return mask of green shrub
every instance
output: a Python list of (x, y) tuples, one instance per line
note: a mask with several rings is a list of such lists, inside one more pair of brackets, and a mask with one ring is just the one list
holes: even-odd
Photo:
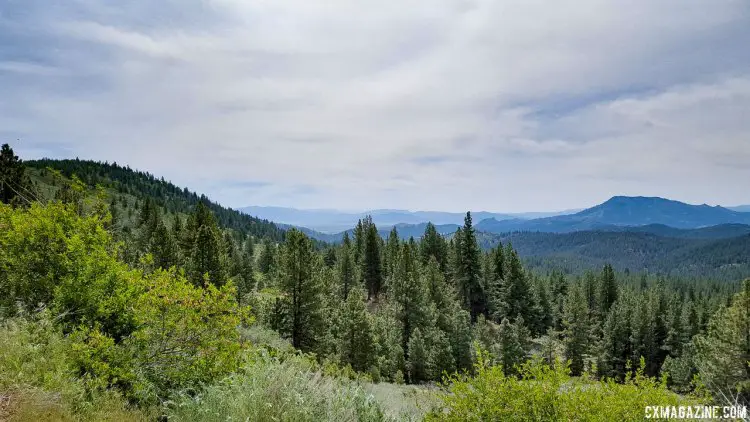
[(324, 376), (320, 371), (312, 369), (309, 360), (304, 357), (287, 356), (283, 361), (263, 353), (254, 357), (237, 373), (218, 384), (208, 387), (196, 397), (186, 395), (172, 405), (168, 412), (169, 417), (182, 421), (225, 421), (229, 420), (272, 421), (381, 421), (387, 420), (382, 411), (372, 396), (366, 393), (359, 383), (343, 379)]
[(521, 377), (505, 376), (501, 367), (487, 365), (487, 354), (481, 354), (476, 369), (476, 376), (455, 375), (447, 381), (447, 393), (442, 396), (443, 408), (428, 414), (427, 421), (476, 421), (495, 420), (532, 421), (608, 421), (612, 420), (627, 421), (643, 420), (646, 406), (671, 406), (695, 404), (692, 400), (678, 396), (668, 390), (664, 381), (659, 381), (643, 376), (642, 368), (634, 378), (628, 378), (623, 385), (613, 381), (595, 382), (569, 376), (569, 370), (565, 365), (557, 364), (555, 370), (537, 360), (522, 365), (519, 369)]
[(83, 323), (90, 325), (96, 322), (110, 335), (119, 338), (129, 334), (133, 327), (132, 314), (127, 311), (128, 304), (134, 295), (134, 285), (127, 280), (138, 276), (116, 258), (116, 247), (109, 233), (103, 228), (104, 218), (98, 214), (81, 216), (74, 205), (55, 202), (44, 205), (35, 203), (28, 209), (13, 209), (0, 203), (0, 291), (5, 292), (0, 298), (0, 315), (15, 315), (19, 310), (30, 312), (42, 305), (49, 307), (69, 329)]
[(238, 328), (243, 321), (248, 323), (246, 310), (236, 305), (234, 288), (231, 283), (219, 288), (209, 284), (204, 288), (194, 287), (183, 275), (174, 271), (159, 270), (138, 281), (142, 293), (131, 303), (136, 330), (119, 344), (95, 329), (83, 329), (77, 333), (75, 346), (76, 360), (83, 373), (94, 379), (105, 380), (108, 385), (120, 387), (130, 399), (142, 403), (154, 404), (167, 399), (177, 391), (198, 389), (203, 383), (210, 383), (222, 378), (239, 367), (241, 346)]

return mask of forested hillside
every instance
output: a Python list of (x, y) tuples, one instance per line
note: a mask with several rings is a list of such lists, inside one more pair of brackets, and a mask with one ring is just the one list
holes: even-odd
[(628, 231), (619, 232), (603, 231), (583, 231), (570, 233), (517, 232), (498, 235), (482, 233), (479, 241), (486, 249), (501, 243), (511, 243), (532, 267), (547, 270), (557, 269), (576, 274), (610, 263), (620, 271), (643, 272), (684, 277), (709, 277), (724, 280), (736, 280), (750, 275), (750, 234), (720, 239), (681, 237), (667, 237), (646, 232)]
[(148, 173), (135, 170), (112, 163), (105, 163), (83, 160), (57, 160), (43, 159), (26, 162), (27, 166), (38, 171), (29, 173), (41, 183), (47, 183), (47, 169), (55, 169), (68, 179), (74, 175), (88, 186), (100, 185), (111, 190), (110, 197), (114, 204), (126, 195), (139, 201), (150, 200), (155, 206), (160, 207), (171, 214), (189, 214), (201, 201), (210, 210), (221, 227), (233, 230), (245, 236), (250, 235), (261, 238), (268, 238), (278, 241), (283, 239), (283, 231), (271, 222), (252, 217), (222, 206), (185, 188), (180, 188), (169, 182)]
[[(394, 228), (384, 240), (372, 220), (364, 217), (340, 244), (316, 246), (307, 235), (294, 228), (283, 234), (274, 225), (240, 216), (226, 224), (204, 197), (189, 206), (189, 195), (148, 175), (137, 175), (129, 184), (98, 172), (103, 166), (84, 164), (89, 176), (43, 170), (39, 160), (31, 170), (5, 145), (0, 158), (0, 291), (8, 293), (0, 298), (0, 393), (9, 400), (0, 407), (0, 417), (15, 420), (292, 420), (378, 421), (391, 420), (512, 420), (533, 415), (533, 420), (642, 420), (645, 405), (726, 404), (727, 397), (750, 403), (750, 340), (750, 281), (689, 278), (621, 271), (606, 263), (575, 277), (559, 271), (534, 271), (523, 263), (524, 253), (515, 243), (505, 242), (483, 251), (470, 212), (457, 232), (447, 239), (428, 223), (419, 239), (403, 240)], [(701, 263), (703, 249), (694, 247), (679, 258)], [(124, 169), (123, 180), (137, 174)], [(398, 405), (418, 400), (419, 406)], [(651, 249), (669, 248), (657, 242)]]

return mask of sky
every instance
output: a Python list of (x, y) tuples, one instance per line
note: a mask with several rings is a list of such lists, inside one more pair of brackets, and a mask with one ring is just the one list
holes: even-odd
[(0, 142), (9, 142), (22, 158), (82, 158), (126, 164), (202, 193), (227, 206), (265, 205), (352, 210), (383, 208), (454, 211), (483, 210), (502, 212), (543, 211), (587, 207), (617, 195), (661, 196), (696, 204), (750, 204), (750, 2), (746, 0), (557, 0), (405, 0), (395, 1), (355, 0), (133, 0), (120, 2), (87, 0), (1, 0), (0, 5)]

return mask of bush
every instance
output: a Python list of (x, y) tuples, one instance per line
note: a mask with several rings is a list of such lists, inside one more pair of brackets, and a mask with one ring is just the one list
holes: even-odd
[(90, 325), (96, 322), (110, 335), (119, 338), (129, 334), (133, 327), (132, 314), (127, 311), (127, 305), (134, 295), (133, 284), (128, 281), (137, 275), (116, 259), (116, 247), (110, 235), (103, 227), (104, 219), (98, 214), (80, 216), (74, 205), (56, 202), (44, 205), (35, 203), (28, 209), (13, 209), (0, 203), (0, 291), (5, 292), (0, 298), (0, 315), (13, 316), (19, 311), (31, 312), (41, 305), (49, 306), (69, 330), (81, 323)]
[(250, 359), (240, 372), (227, 378), (219, 384), (207, 387), (202, 393), (194, 397), (185, 395), (171, 406), (168, 412), (170, 418), (183, 421), (222, 421), (231, 420), (274, 421), (385, 421), (386, 417), (372, 396), (366, 393), (358, 383), (338, 378), (323, 376), (320, 371), (310, 369), (315, 366), (305, 357), (287, 356), (283, 361), (269, 356), (264, 352)]
[(427, 421), (472, 421), (495, 420), (534, 421), (608, 421), (613, 420), (630, 421), (643, 420), (645, 407), (650, 405), (671, 406), (696, 404), (689, 399), (683, 398), (667, 390), (666, 383), (643, 376), (643, 367), (634, 378), (628, 378), (623, 385), (612, 381), (592, 382), (570, 377), (568, 368), (559, 362), (554, 370), (537, 359), (519, 367), (521, 378), (505, 376), (500, 366), (487, 366), (487, 354), (481, 354), (476, 369), (476, 376), (455, 375), (448, 380), (446, 393), (442, 397), (445, 408), (429, 413)]
[(185, 277), (174, 270), (159, 270), (138, 281), (142, 292), (131, 304), (137, 329), (119, 344), (96, 330), (83, 329), (77, 333), (76, 356), (82, 372), (95, 379), (104, 380), (110, 385), (120, 387), (132, 401), (151, 404), (168, 399), (177, 391), (188, 390), (194, 391), (202, 385), (220, 379), (239, 367), (241, 346), (238, 328), (243, 321), (248, 323), (246, 310), (238, 307), (233, 286), (228, 284), (220, 288), (208, 284), (205, 288), (194, 287)]
[(78, 378), (74, 362), (71, 358), (71, 344), (55, 325), (46, 311), (28, 319), (16, 318), (4, 321), (0, 326), (0, 404), (0, 420), (19, 421), (137, 421), (150, 419), (148, 413), (129, 408), (124, 400), (115, 392), (98, 389), (95, 384)]

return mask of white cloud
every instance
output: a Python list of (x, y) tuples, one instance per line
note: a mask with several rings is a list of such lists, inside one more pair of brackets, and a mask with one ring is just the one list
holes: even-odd
[[(136, 1), (123, 4), (78, 0), (66, 6), (48, 7), (41, 1), (16, 2), (0, 24), (0, 59), (0, 90), (6, 93), (0, 108), (0, 135), (18, 137), (37, 155), (41, 144), (59, 143), (80, 156), (127, 163), (203, 191), (229, 205), (272, 204), (304, 207), (528, 210), (575, 207), (592, 204), (612, 194), (654, 194), (696, 202), (750, 203), (750, 191), (734, 181), (750, 178), (750, 168), (741, 164), (749, 155), (750, 57), (742, 39), (750, 39), (750, 11), (743, 1), (670, 0), (661, 2), (539, 1), (409, 1), (389, 3), (370, 1)], [(238, 182), (268, 183), (249, 188)], [(32, 32), (19, 29), (32, 22)]]

